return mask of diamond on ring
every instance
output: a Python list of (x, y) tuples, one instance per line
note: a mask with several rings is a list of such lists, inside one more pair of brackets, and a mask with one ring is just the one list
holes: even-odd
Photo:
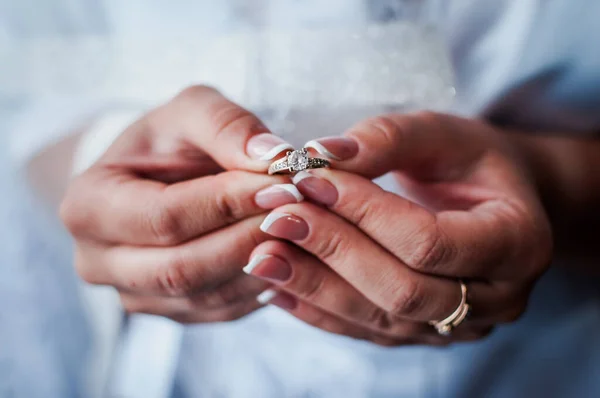
[(269, 166), (268, 171), (269, 174), (279, 174), (294, 173), (309, 169), (329, 167), (330, 163), (328, 160), (316, 157), (310, 157), (307, 148), (303, 148), (301, 149), (287, 152), (285, 156), (275, 161)]
[(306, 170), (308, 167), (309, 161), (308, 152), (306, 148), (301, 149), (292, 151), (287, 153), (287, 163), (290, 168), (290, 171), (295, 172)]

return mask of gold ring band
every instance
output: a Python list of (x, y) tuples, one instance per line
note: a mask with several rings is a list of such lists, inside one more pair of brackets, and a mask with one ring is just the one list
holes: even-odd
[(460, 325), (466, 318), (470, 310), (470, 306), (467, 302), (467, 287), (465, 283), (461, 281), (459, 281), (461, 293), (461, 301), (460, 303), (454, 312), (444, 319), (439, 321), (430, 321), (429, 324), (433, 326), (440, 335), (446, 336), (451, 334), (452, 330)]

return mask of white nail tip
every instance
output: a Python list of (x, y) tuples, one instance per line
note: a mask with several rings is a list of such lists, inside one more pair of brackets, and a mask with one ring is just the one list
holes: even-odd
[(266, 259), (272, 257), (271, 255), (260, 255), (253, 257), (250, 261), (243, 269), (243, 271), (247, 274), (251, 274), (254, 269), (262, 262)]
[(291, 214), (283, 213), (271, 212), (265, 219), (260, 226), (260, 229), (264, 232), (268, 232), (268, 230), (271, 226), (273, 223), (282, 218), (291, 216), (289, 215)]
[(293, 184), (296, 185), (300, 182), (306, 178), (311, 177), (313, 176), (307, 171), (301, 171), (294, 175), (294, 176), (292, 179)]
[(342, 160), (337, 156), (335, 155), (325, 148), (322, 144), (315, 140), (311, 140), (304, 145), (304, 147), (309, 148), (311, 148), (315, 150), (320, 154), (325, 156), (333, 160)]
[(264, 291), (256, 297), (257, 302), (261, 304), (266, 304), (270, 301), (275, 297), (277, 293), (275, 290), (269, 289)]
[(292, 145), (288, 143), (283, 143), (274, 147), (259, 158), (261, 160), (266, 161), (274, 159), (279, 153), (285, 150), (292, 150), (294, 149)]
[(274, 185), (274, 187), (283, 189), (292, 195), (293, 195), (297, 202), (300, 202), (304, 200), (303, 196), (299, 191), (294, 184), (276, 184), (278, 185)]

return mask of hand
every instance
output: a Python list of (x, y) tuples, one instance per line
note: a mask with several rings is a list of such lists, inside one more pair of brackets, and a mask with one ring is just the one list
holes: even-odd
[(204, 87), (194, 87), (184, 91), (168, 104), (153, 111), (127, 129), (96, 164), (72, 182), (61, 207), (61, 216), (76, 240), (75, 264), (81, 277), (90, 283), (109, 285), (118, 288), (125, 310), (166, 316), (181, 322), (212, 322), (235, 319), (262, 306), (254, 298), (267, 287), (266, 283), (244, 275), (241, 269), (255, 246), (267, 238), (258, 228), (266, 209), (300, 200), (301, 196), (292, 184), (271, 186), (285, 180), (265, 175), (269, 159), (290, 146), (279, 138), (267, 133), (267, 129), (255, 116), (224, 98), (215, 90)]
[[(270, 235), (295, 243), (269, 242), (261, 244), (254, 252), (249, 273), (277, 283), (280, 291), (271, 302), (285, 308), (298, 318), (323, 329), (388, 345), (412, 343), (439, 344), (482, 337), (496, 324), (515, 320), (523, 313), (534, 282), (548, 266), (551, 255), (551, 234), (550, 227), (534, 188), (505, 136), (485, 123), (423, 112), (415, 115), (381, 117), (362, 123), (346, 134), (346, 138), (326, 139), (312, 145), (323, 153), (346, 159), (335, 164), (338, 170), (317, 170), (297, 175), (293, 180), (304, 195), (328, 209), (308, 203), (286, 205), (275, 210), (260, 227)], [(444, 319), (456, 309), (461, 297), (458, 279), (467, 282), (472, 314), (449, 338), (438, 336), (426, 321)], [(371, 178), (393, 171), (411, 200), (383, 190), (366, 178), (342, 170), (359, 173)]]

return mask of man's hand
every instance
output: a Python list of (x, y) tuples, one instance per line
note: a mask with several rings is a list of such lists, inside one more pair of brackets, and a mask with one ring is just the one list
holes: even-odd
[(90, 283), (114, 286), (119, 290), (125, 310), (162, 315), (183, 322), (209, 322), (235, 319), (261, 306), (255, 298), (268, 284), (242, 274), (241, 270), (252, 250), (267, 237), (258, 229), (265, 210), (303, 199), (291, 184), (271, 186), (284, 183), (284, 179), (266, 176), (267, 161), (290, 146), (279, 138), (268, 133), (266, 127), (253, 115), (208, 87), (193, 87), (184, 91), (168, 104), (153, 111), (126, 130), (97, 163), (73, 181), (61, 207), (61, 217), (76, 240), (76, 267), (82, 278)]
[[(272, 301), (306, 322), (330, 331), (370, 340), (383, 344), (439, 344), (482, 337), (497, 323), (513, 321), (523, 313), (534, 282), (549, 265), (552, 245), (550, 226), (529, 176), (504, 135), (484, 123), (443, 115), (425, 113), (407, 116), (393, 115), (369, 120), (352, 129), (344, 139), (327, 139), (312, 145), (325, 154), (338, 155), (340, 148), (356, 148), (353, 153), (345, 150), (345, 161), (336, 163), (337, 170), (317, 170), (296, 175), (294, 181), (305, 196), (328, 209), (308, 203), (286, 205), (274, 210), (260, 228), (275, 237), (293, 242), (272, 241), (261, 244), (253, 253), (252, 267), (246, 269), (251, 274), (276, 283), (280, 292)], [(449, 338), (438, 336), (426, 321), (444, 319), (456, 309), (461, 297), (458, 279), (467, 282), (472, 314)], [(369, 179), (393, 171), (407, 192), (406, 198), (384, 191)]]

